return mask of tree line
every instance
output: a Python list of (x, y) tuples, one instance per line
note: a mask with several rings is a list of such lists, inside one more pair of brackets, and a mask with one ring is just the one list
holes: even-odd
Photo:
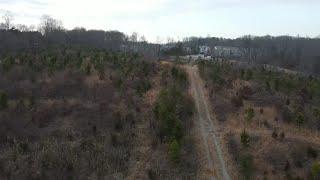
[[(0, 55), (6, 53), (19, 52), (27, 50), (31, 50), (35, 51), (44, 48), (55, 46), (67, 46), (104, 49), (113, 51), (134, 52), (150, 57), (155, 58), (164, 57), (171, 54), (177, 55), (194, 54), (199, 53), (199, 46), (210, 46), (212, 51), (215, 46), (219, 46), (234, 47), (239, 49), (241, 55), (237, 57), (222, 57), (228, 59), (234, 59), (256, 64), (269, 64), (310, 73), (315, 74), (320, 74), (320, 39), (316, 38), (284, 36), (272, 37), (274, 36), (264, 36), (260, 37), (248, 35), (234, 39), (211, 37), (202, 38), (200, 37), (189, 37), (177, 42), (172, 39), (168, 38), (168, 42), (163, 45), (159, 42), (155, 43), (148, 43), (144, 36), (139, 36), (137, 32), (131, 35), (127, 35), (122, 32), (116, 31), (92, 30), (86, 30), (85, 28), (77, 27), (71, 30), (66, 30), (63, 26), (62, 22), (47, 15), (42, 16), (38, 27), (15, 24), (13, 22), (13, 15), (9, 12), (5, 12), (2, 17), (3, 23), (0, 23)], [(166, 46), (170, 48), (160, 48)]]
[[(187, 48), (191, 54), (195, 54), (199, 53), (199, 46), (209, 46), (213, 52), (215, 46), (233, 47), (238, 49), (241, 55), (237, 57), (230, 57), (226, 56), (221, 58), (229, 59), (231, 58), (236, 60), (245, 61), (254, 64), (269, 64), (289, 69), (297, 70), (314, 74), (320, 74), (320, 39), (316, 38), (285, 36), (255, 36), (248, 35), (234, 39), (211, 37), (204, 38), (194, 37), (185, 38), (181, 41), (176, 43), (171, 50), (182, 55), (186, 53)], [(210, 53), (214, 56), (214, 53)]]
[(137, 32), (131, 35), (127, 35), (122, 32), (111, 30), (112, 31), (96, 30), (87, 30), (81, 27), (77, 27), (71, 30), (64, 29), (62, 22), (47, 15), (41, 16), (40, 23), (37, 29), (33, 26), (29, 27), (25, 25), (13, 25), (13, 16), (7, 11), (2, 18), (4, 23), (0, 23), (0, 55), (4, 55), (7, 53), (14, 53), (26, 51), (37, 51), (45, 48), (58, 46), (73, 47), (96, 48), (119, 52), (117, 51), (138, 53), (150, 57), (154, 57), (158, 55), (159, 47), (158, 45), (147, 43), (145, 36), (139, 36)]

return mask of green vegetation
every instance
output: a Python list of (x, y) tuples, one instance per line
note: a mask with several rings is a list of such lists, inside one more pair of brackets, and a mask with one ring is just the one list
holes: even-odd
[(249, 69), (247, 70), (243, 70), (242, 68), (241, 72), (241, 76), (239, 76), (243, 79), (248, 81), (252, 79), (253, 77), (253, 71)]
[(314, 162), (311, 168), (311, 174), (313, 179), (315, 179), (315, 180), (320, 178), (320, 162)]
[[(240, 79), (248, 81), (251, 86), (243, 85), (240, 84), (239, 90), (230, 100), (231, 104), (237, 107), (241, 107), (242, 103), (240, 97), (244, 100), (249, 100), (249, 98), (256, 93), (261, 93), (266, 97), (259, 97), (269, 99), (271, 98), (280, 99), (285, 103), (279, 104), (281, 108), (288, 108), (282, 111), (287, 114), (283, 116), (285, 121), (288, 122), (294, 121), (299, 126), (305, 125), (313, 128), (318, 127), (320, 116), (316, 109), (320, 109), (320, 79), (316, 77), (309, 77), (296, 74), (292, 74), (267, 70), (263, 68), (256, 67), (248, 69), (230, 65), (232, 63), (224, 62), (212, 62), (200, 61), (198, 65), (201, 76), (210, 84), (215, 88), (218, 87), (218, 90), (222, 88), (230, 88), (233, 82)], [(247, 109), (245, 112), (245, 119), (250, 122), (254, 116), (252, 109)], [(313, 106), (315, 110), (310, 111), (305, 108), (304, 104), (309, 104)], [(302, 105), (296, 110), (295, 104)], [(292, 112), (289, 117), (287, 112)], [(219, 91), (215, 92), (219, 94)]]
[(181, 149), (180, 144), (176, 141), (178, 140), (173, 140), (169, 145), (169, 155), (171, 159), (175, 162), (179, 162), (180, 155), (180, 151)]
[(315, 159), (318, 157), (318, 153), (317, 150), (310, 146), (308, 146), (307, 151), (308, 158), (309, 157)]
[(7, 96), (5, 92), (0, 91), (0, 110), (6, 109), (8, 105), (8, 101)]
[(185, 130), (184, 129), (184, 125), (186, 121), (193, 113), (193, 104), (187, 96), (185, 90), (188, 83), (186, 74), (183, 69), (176, 67), (172, 67), (171, 72), (169, 77), (167, 72), (162, 72), (162, 82), (166, 85), (160, 92), (158, 96), (157, 101), (153, 109), (155, 117), (158, 122), (159, 126), (159, 138), (169, 143), (169, 154), (171, 159), (175, 162), (179, 162), (180, 149), (182, 144), (183, 139)]
[(188, 83), (187, 76), (187, 75), (181, 68), (173, 67), (171, 70), (171, 74), (174, 79), (176, 82), (178, 84), (184, 88), (186, 87)]
[(305, 120), (305, 117), (303, 113), (302, 112), (298, 112), (296, 115), (296, 119), (295, 120), (298, 126), (300, 127), (304, 124)]
[[(225, 136), (229, 136), (236, 141), (228, 146), (229, 150), (238, 166), (241, 173), (244, 179), (257, 179), (261, 178), (270, 179), (287, 175), (288, 179), (311, 179), (311, 173), (307, 174), (312, 162), (319, 160), (319, 148), (316, 144), (311, 144), (303, 141), (291, 139), (290, 131), (283, 123), (290, 123), (297, 126), (302, 127), (306, 130), (310, 129), (310, 133), (315, 133), (320, 130), (320, 81), (319, 77), (308, 77), (303, 74), (279, 70), (277, 67), (263, 66), (248, 64), (222, 60), (218, 62), (199, 62), (198, 66), (200, 74), (206, 82), (206, 87), (209, 91), (210, 99), (213, 104), (214, 111), (219, 122), (227, 126), (233, 126), (237, 119), (236, 117), (242, 114), (245, 124), (244, 129), (240, 134), (237, 142), (235, 136), (239, 133), (232, 131)], [(320, 165), (316, 163), (313, 168), (313, 179), (319, 179)], [(264, 142), (265, 138), (273, 138), (273, 147), (268, 143)], [(269, 131), (271, 137), (266, 137), (266, 135), (258, 130), (265, 131)], [(299, 138), (303, 139), (308, 137), (298, 133)], [(253, 168), (260, 165), (267, 168)], [(261, 149), (261, 152), (254, 151), (254, 149)], [(224, 83), (220, 83), (219, 79), (223, 79)], [(243, 112), (241, 106), (245, 106)], [(228, 71), (224, 70), (229, 66)], [(257, 119), (257, 123), (252, 121)]]
[(200, 75), (206, 80), (212, 83), (218, 87), (220, 87), (226, 83), (226, 77), (229, 75), (231, 75), (231, 68), (229, 65), (225, 64), (215, 63), (211, 63), (202, 61), (198, 64)]
[(313, 115), (315, 116), (318, 121), (320, 121), (320, 108), (315, 108), (313, 111)]
[[(128, 162), (133, 155), (132, 151), (139, 147), (136, 138), (137, 130), (136, 126), (138, 118), (140, 123), (149, 123), (144, 119), (153, 107), (145, 107), (143, 95), (152, 87), (151, 80), (157, 75), (158, 69), (153, 62), (144, 60), (136, 54), (108, 51), (103, 49), (75, 48), (59, 46), (20, 53), (0, 55), (0, 88), (6, 91), (0, 91), (0, 126), (3, 127), (1, 132), (0, 177), (7, 179), (47, 179), (56, 174), (58, 179), (110, 179), (111, 176), (117, 179), (124, 179), (130, 167)], [(177, 148), (172, 148), (173, 153), (179, 154)], [(8, 106), (9, 97), (13, 103)]]
[(243, 131), (240, 136), (241, 142), (244, 147), (249, 147), (250, 143), (250, 137), (248, 133), (244, 130)]
[(2, 62), (1, 65), (1, 66), (4, 71), (8, 71), (12, 68), (14, 64), (14, 60), (13, 57), (9, 56), (7, 57), (5, 57)]
[(248, 180), (250, 180), (253, 174), (254, 170), (254, 166), (253, 159), (252, 155), (248, 154), (243, 155), (240, 159), (240, 172), (242, 173), (243, 177), (243, 179)]
[(246, 121), (251, 122), (255, 115), (254, 109), (250, 107), (251, 108), (247, 108), (245, 111), (245, 117)]
[(181, 120), (178, 116), (178, 108), (177, 110), (178, 104), (181, 104), (181, 100), (182, 96), (181, 92), (176, 89), (175, 87), (170, 87), (172, 88), (161, 90), (160, 94), (159, 95), (158, 100), (154, 109), (155, 116), (160, 122), (160, 132), (161, 136), (162, 136), (170, 141), (177, 140), (179, 143), (183, 135), (182, 130), (182, 124)]
[(201, 61), (198, 64), (201, 76), (205, 79), (214, 83), (214, 84), (221, 85), (224, 83), (227, 78), (233, 77), (239, 77), (244, 80), (251, 81), (255, 81), (265, 85), (266, 90), (271, 90), (278, 91), (284, 93), (291, 94), (298, 93), (302, 87), (306, 87), (308, 94), (313, 97), (316, 97), (316, 99), (320, 100), (320, 80), (316, 78), (312, 78), (311, 80), (306, 77), (302, 77), (278, 72), (267, 71), (261, 68), (243, 69), (238, 70), (233, 68), (226, 63), (208, 62)]

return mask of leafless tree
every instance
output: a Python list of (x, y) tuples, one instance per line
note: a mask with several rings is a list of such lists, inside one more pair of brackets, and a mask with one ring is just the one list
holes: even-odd
[(26, 32), (30, 31), (29, 27), (27, 25), (21, 24), (17, 24), (16, 26), (16, 30), (17, 29), (22, 32)]
[(0, 23), (0, 30), (4, 30), (5, 28), (5, 24), (4, 23)]
[(129, 38), (129, 42), (130, 40), (132, 45), (131, 46), (131, 51), (132, 49), (135, 53), (136, 52), (138, 51), (137, 47), (138, 49), (137, 45), (138, 39), (138, 33), (137, 32), (133, 32), (131, 36)]
[(140, 42), (147, 42), (146, 38), (143, 34), (140, 38)]
[(12, 22), (14, 18), (12, 13), (9, 11), (5, 11), (2, 16), (2, 18), (4, 22), (4, 26), (6, 30), (9, 30), (12, 26)]
[(133, 42), (137, 42), (138, 40), (138, 33), (137, 32), (133, 32), (129, 39), (129, 40)]
[(63, 30), (63, 26), (61, 21), (53, 18), (51, 16), (47, 15), (43, 15), (41, 18), (41, 22), (39, 26), (39, 31), (43, 34), (45, 35), (51, 32), (58, 31), (59, 31)]
[(161, 37), (157, 36), (156, 39), (157, 48), (157, 52), (158, 60), (160, 60), (160, 54), (162, 41)]

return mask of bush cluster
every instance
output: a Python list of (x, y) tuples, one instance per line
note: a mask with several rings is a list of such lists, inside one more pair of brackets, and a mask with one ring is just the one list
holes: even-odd
[(0, 91), (0, 110), (6, 109), (8, 105), (8, 99), (6, 93), (2, 91)]
[[(193, 107), (185, 93), (187, 82), (188, 84), (186, 73), (181, 68), (177, 67), (173, 67), (171, 70), (172, 81), (166, 81), (165, 86), (160, 92), (153, 110), (155, 117), (158, 122), (159, 126), (159, 136), (161, 140), (169, 143), (169, 155), (173, 162), (179, 162), (179, 158), (182, 141), (184, 134), (184, 124), (186, 120), (185, 118), (189, 118), (193, 112)], [(165, 75), (163, 78), (167, 78)]]

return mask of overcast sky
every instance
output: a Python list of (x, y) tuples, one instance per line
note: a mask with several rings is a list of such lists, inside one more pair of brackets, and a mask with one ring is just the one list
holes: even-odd
[(130, 34), (134, 32), (145, 35), (148, 40), (154, 41), (158, 35), (164, 40), (168, 36), (176, 38), (180, 38), (188, 36), (200, 36), (205, 37), (208, 35), (213, 36), (233, 38), (248, 34), (257, 35), (296, 35), (314, 37), (320, 35), (320, 0), (88, 0), (0, 0), (0, 10), (10, 10), (14, 15), (14, 23), (19, 24), (38, 25), (42, 15), (46, 14), (58, 19), (62, 20), (65, 28), (70, 29), (81, 26), (90, 29), (117, 30)]

